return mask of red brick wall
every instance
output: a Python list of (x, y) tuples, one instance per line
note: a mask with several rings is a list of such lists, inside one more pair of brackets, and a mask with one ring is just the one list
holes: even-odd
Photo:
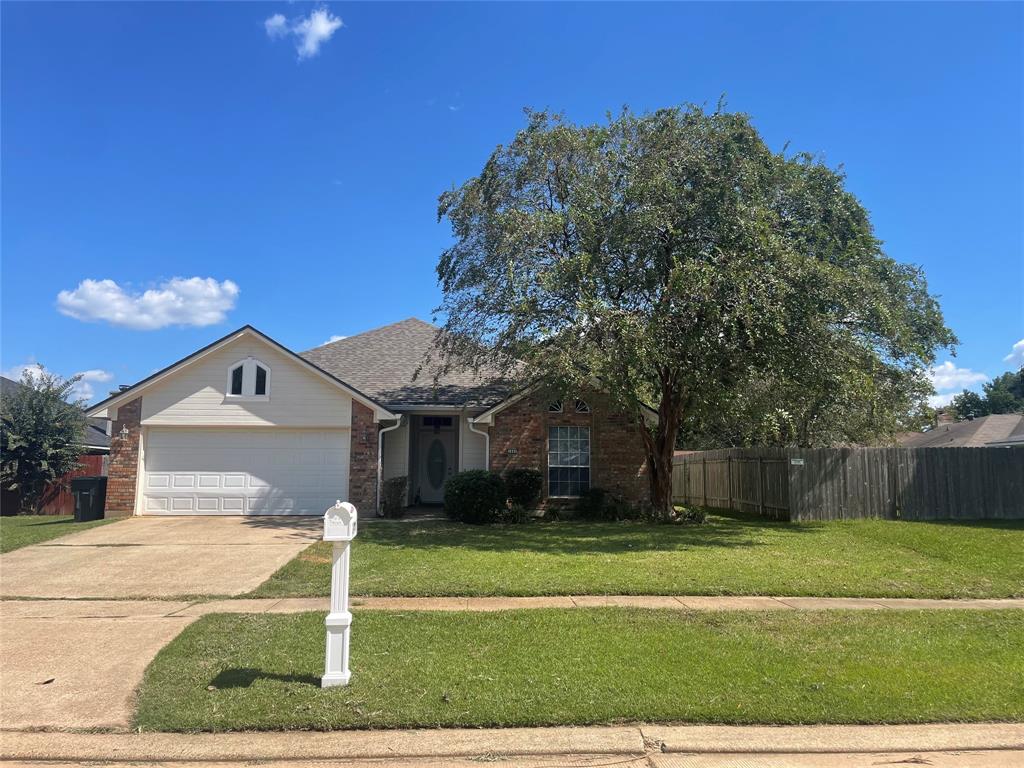
[(373, 413), (371, 409), (353, 400), (352, 405), (352, 415), (348, 501), (356, 506), (359, 511), (373, 515), (376, 509), (377, 473), (377, 425), (373, 420)]
[(605, 395), (598, 393), (588, 393), (584, 398), (591, 409), (590, 413), (579, 414), (575, 412), (574, 399), (566, 399), (562, 413), (549, 413), (547, 400), (530, 396), (522, 399), (495, 416), (494, 424), (490, 428), (490, 469), (500, 473), (515, 466), (539, 469), (545, 476), (545, 497), (547, 493), (547, 435), (549, 426), (588, 426), (591, 434), (591, 486), (603, 489), (633, 505), (649, 501), (649, 487), (646, 475), (646, 456), (641, 436), (629, 415), (613, 407)]
[[(118, 407), (117, 419), (113, 421), (105, 510), (105, 517), (125, 517), (134, 514), (139, 452), (141, 407), (142, 397)], [(123, 427), (127, 427), (128, 435), (122, 439), (120, 432)]]

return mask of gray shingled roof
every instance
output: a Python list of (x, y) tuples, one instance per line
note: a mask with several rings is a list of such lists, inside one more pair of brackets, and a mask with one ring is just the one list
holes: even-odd
[(1012, 435), (1019, 436), (1024, 428), (1024, 414), (1003, 414), (976, 418), (972, 420), (942, 424), (926, 432), (905, 434), (899, 437), (898, 441), (901, 447), (979, 447), (1007, 441)]
[(388, 408), (449, 405), (483, 409), (495, 405), (511, 393), (511, 386), (497, 370), (477, 375), (470, 371), (454, 371), (440, 377), (435, 385), (433, 369), (428, 361), (429, 354), (436, 350), (435, 339), (439, 328), (416, 318), (409, 319), (349, 337), (300, 353), (303, 358), (352, 386)]

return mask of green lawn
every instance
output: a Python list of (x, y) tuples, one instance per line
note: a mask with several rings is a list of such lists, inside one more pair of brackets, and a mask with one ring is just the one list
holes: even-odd
[[(603, 594), (782, 595), (957, 598), (961, 597), (1024, 597), (1024, 522), (924, 523), (872, 520), (817, 523), (780, 523), (728, 512), (711, 516), (705, 526), (575, 522), (487, 527), (444, 522), (375, 522), (362, 526), (352, 548), (352, 593), (357, 595), (444, 596)], [(255, 591), (258, 596), (316, 596), (329, 594), (330, 544), (321, 542), (310, 547)]]
[(79, 523), (75, 523), (72, 516), (32, 516), (0, 516), (0, 554), (26, 546), (112, 522), (114, 520), (102, 520)]
[(325, 638), (323, 614), (212, 615), (199, 620), (159, 653), (148, 670), (140, 692), (137, 725), (145, 730), (321, 729), (369, 727), (526, 726), (634, 721), (741, 723), (883, 723), (943, 721), (1018, 721), (1024, 718), (1024, 611), (817, 612), (711, 613), (611, 609), (537, 610), (496, 613), (401, 613), (360, 611), (353, 626), (351, 686), (320, 690)]

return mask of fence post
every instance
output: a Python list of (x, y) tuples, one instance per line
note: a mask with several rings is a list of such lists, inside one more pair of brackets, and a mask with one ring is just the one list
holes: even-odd
[(707, 509), (707, 483), (706, 460), (706, 454), (702, 454), (702, 485), (703, 507)]
[(757, 459), (758, 475), (758, 499), (759, 515), (763, 517), (764, 515), (764, 498), (763, 475), (763, 458), (759, 455)]
[(727, 471), (728, 493), (728, 508), (733, 510), (733, 500), (732, 477), (732, 456), (731, 453), (727, 458)]

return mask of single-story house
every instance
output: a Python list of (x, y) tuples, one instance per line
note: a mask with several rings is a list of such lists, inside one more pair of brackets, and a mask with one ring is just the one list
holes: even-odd
[[(107, 433), (109, 422), (103, 419), (88, 416), (81, 435), (81, 454), (79, 458), (79, 468), (64, 475), (46, 491), (42, 505), (35, 513), (45, 515), (74, 515), (74, 498), (70, 491), (71, 480), (80, 477), (106, 475), (110, 448), (110, 439)], [(3, 514), (13, 514), (19, 509), (20, 495), (17, 490), (3, 487), (0, 491), (0, 508)], [(6, 377), (0, 376), (0, 399), (6, 399), (14, 396), (24, 385)]]
[(943, 421), (926, 431), (903, 433), (897, 437), (897, 442), (900, 447), (914, 448), (955, 447), (1002, 447), (1024, 444), (1024, 414), (1000, 414), (955, 421)]
[(570, 499), (595, 486), (635, 504), (648, 497), (644, 444), (635, 423), (597, 390), (572, 394), (553, 402), (529, 388), (516, 390), (495, 371), (485, 375), (456, 370), (437, 379), (424, 367), (435, 347), (437, 327), (412, 318), (299, 353), (294, 352), (252, 327), (246, 325), (89, 409), (89, 415), (113, 420), (106, 515), (239, 515), (320, 514), (337, 499), (350, 501), (365, 512), (376, 510), (382, 481), (396, 476), (409, 477), (408, 504), (443, 504), (445, 481), (454, 473), (475, 468), (501, 472), (513, 467), (532, 467), (544, 472), (546, 500)]

